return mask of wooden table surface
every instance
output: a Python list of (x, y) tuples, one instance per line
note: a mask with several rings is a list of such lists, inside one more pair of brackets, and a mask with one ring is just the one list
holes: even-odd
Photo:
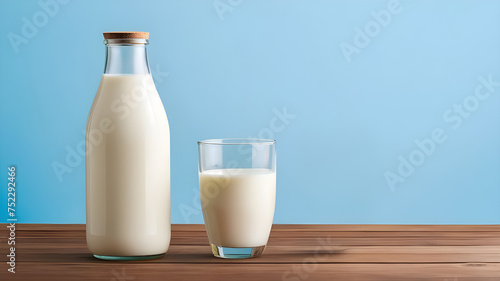
[(123, 281), (134, 280), (286, 280), (294, 281), (313, 280), (427, 280), (453, 281), (476, 280), (500, 280), (500, 226), (466, 226), (440, 225), (432, 226), (410, 225), (274, 225), (267, 249), (260, 258), (237, 260), (218, 259), (212, 256), (205, 230), (203, 225), (172, 225), (172, 239), (168, 254), (156, 260), (123, 262), (104, 261), (93, 258), (86, 246), (84, 225), (28, 224), (16, 224), (16, 274), (7, 271), (7, 225), (2, 223), (0, 235), (0, 280), (89, 280)]

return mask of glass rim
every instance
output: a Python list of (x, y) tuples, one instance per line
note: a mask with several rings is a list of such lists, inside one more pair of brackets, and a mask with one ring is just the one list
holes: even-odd
[(103, 41), (106, 46), (120, 45), (126, 46), (127, 45), (148, 45), (149, 43), (149, 39), (128, 38), (115, 38), (113, 39), (106, 39)]
[(276, 140), (270, 139), (248, 138), (223, 138), (219, 139), (210, 139), (199, 141), (198, 140), (198, 145), (272, 145), (276, 143)]

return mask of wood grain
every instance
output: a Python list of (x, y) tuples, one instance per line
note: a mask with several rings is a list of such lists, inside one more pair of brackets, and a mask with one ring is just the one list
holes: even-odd
[(85, 238), (85, 225), (16, 224), (16, 274), (7, 273), (7, 238), (9, 234), (5, 224), (0, 224), (0, 280), (103, 280), (114, 281), (137, 280), (291, 280), (295, 281), (312, 280), (427, 280), (458, 281), (469, 280), (500, 281), (500, 226), (496, 225), (324, 225), (274, 225), (264, 256), (255, 259), (233, 260), (218, 259), (212, 256), (203, 225), (172, 225), (172, 239), (170, 249), (164, 257), (150, 261), (122, 262), (101, 261), (93, 258), (87, 248)]

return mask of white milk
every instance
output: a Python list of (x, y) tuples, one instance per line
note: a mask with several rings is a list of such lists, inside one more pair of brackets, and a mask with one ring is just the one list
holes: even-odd
[(210, 242), (216, 246), (231, 247), (256, 247), (266, 245), (270, 232), (274, 215), (276, 191), (276, 173), (267, 169), (217, 169), (215, 170), (207, 170), (199, 174), (200, 190), (202, 201), (202, 208), (206, 227)]
[(163, 106), (150, 74), (138, 75), (110, 75), (104, 74), (89, 115), (86, 132), (87, 238), (88, 247), (93, 254), (109, 256), (138, 256), (162, 254), (168, 250), (170, 239), (170, 164), (169, 125)]

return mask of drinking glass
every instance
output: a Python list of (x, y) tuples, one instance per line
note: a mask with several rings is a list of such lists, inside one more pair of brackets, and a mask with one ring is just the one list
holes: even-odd
[(199, 154), (199, 176), (201, 204), (206, 228), (212, 252), (216, 257), (233, 259), (257, 257), (262, 254), (266, 246), (271, 229), (274, 215), (276, 192), (276, 162), (275, 141), (263, 139), (212, 139), (198, 142)]

